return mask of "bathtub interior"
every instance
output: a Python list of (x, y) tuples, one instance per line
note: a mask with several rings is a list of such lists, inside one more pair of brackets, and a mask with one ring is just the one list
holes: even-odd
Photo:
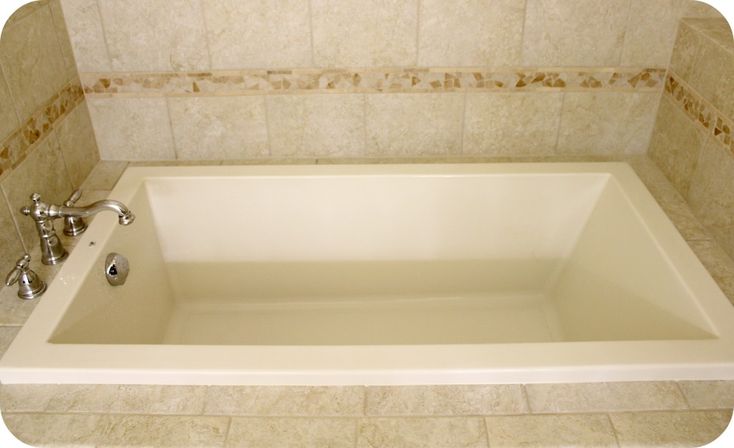
[[(716, 331), (613, 175), (602, 173), (434, 175), (147, 177), (129, 204), (139, 217), (133, 226), (114, 228), (93, 268), (84, 278), (49, 341), (54, 344), (289, 345), (379, 345), (474, 344), (580, 341), (697, 340), (714, 338)], [(106, 284), (101, 267), (106, 254), (114, 251), (129, 257), (132, 272), (125, 286), (114, 288)]]

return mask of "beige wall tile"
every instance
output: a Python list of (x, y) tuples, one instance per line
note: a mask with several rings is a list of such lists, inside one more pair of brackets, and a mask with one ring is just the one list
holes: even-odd
[(65, 76), (64, 81), (69, 82), (78, 78), (77, 69), (70, 40), (69, 34), (61, 7), (60, 0), (50, 0), (49, 5), (56, 34), (63, 58), (65, 69)]
[(412, 386), (390, 387), (368, 387), (365, 412), (369, 416), (441, 415), (481, 415), (504, 414), (519, 414), (528, 412), (525, 398), (521, 386), (517, 385), (479, 385), (475, 386)]
[(667, 67), (669, 63), (678, 28), (678, 24), (685, 3), (680, 0), (647, 0), (630, 2), (629, 20), (627, 24), (621, 62), (622, 66), (663, 67)]
[(734, 259), (729, 256), (715, 240), (709, 240), (707, 241), (689, 241), (689, 245), (694, 252), (728, 298), (734, 305)]
[(531, 155), (550, 154), (554, 152), (559, 124), (563, 93), (513, 93), (468, 93), (465, 116), (463, 150), (464, 154), (501, 155)]
[(78, 70), (82, 72), (103, 72), (111, 70), (111, 65), (105, 41), (101, 18), (96, 0), (61, 0), (62, 7)]
[(19, 122), (14, 103), (7, 86), (4, 75), (0, 71), (0, 103), (3, 107), (0, 107), (0, 142), (6, 138), (19, 127)]
[(679, 384), (689, 404), (692, 409), (729, 409), (734, 408), (734, 382), (730, 381), (682, 381)]
[(524, 65), (533, 66), (616, 66), (620, 64), (630, 0), (527, 0), (523, 60)]
[(554, 447), (617, 447), (614, 431), (609, 420), (606, 415), (592, 414), (580, 415), (550, 415), (536, 416), (528, 415), (520, 416), (490, 417), (486, 418), (489, 444), (492, 448), (537, 447), (549, 448)]
[(461, 149), (462, 117), (464, 104), (464, 95), (460, 93), (450, 93), (446, 94), (378, 94), (366, 96), (366, 129), (367, 135), (366, 152), (371, 155), (395, 156), (414, 155), (434, 155), (459, 153)]
[(354, 448), (355, 428), (355, 421), (350, 419), (305, 419), (271, 418), (233, 418), (226, 444), (227, 447), (256, 447), (260, 448), (305, 447)]
[(636, 413), (611, 414), (610, 417), (615, 428), (619, 442), (620, 448), (631, 447), (654, 446), (702, 446), (706, 445), (722, 434), (730, 419), (731, 411), (707, 412), (697, 411), (699, 412), (674, 412)]
[(650, 158), (655, 161), (671, 182), (684, 197), (688, 194), (691, 179), (697, 165), (700, 151), (704, 141), (704, 136), (684, 112), (679, 109), (668, 96), (663, 96), (657, 117), (649, 152)]
[(36, 146), (25, 160), (2, 181), (1, 186), (6, 195), (12, 211), (14, 212), (25, 247), (31, 248), (38, 244), (38, 235), (33, 222), (31, 218), (22, 215), (18, 212), (23, 206), (30, 205), (30, 195), (35, 192), (41, 194), (42, 200), (52, 204), (62, 204), (72, 192), (72, 186), (66, 171), (60, 149), (55, 138), (46, 138)]
[(240, 0), (210, 0), (202, 3), (207, 24), (207, 32), (213, 69), (274, 68), (286, 68), (310, 66), (312, 61), (308, 0), (287, 0), (276, 2), (261, 0), (244, 2)]
[(591, 93), (581, 92), (570, 92), (565, 94), (557, 149), (558, 153), (585, 154), (642, 154), (648, 149), (660, 98), (660, 93), (596, 92)]
[(729, 40), (730, 46), (726, 48), (700, 30), (709, 27), (726, 26), (724, 19), (686, 19), (681, 22), (680, 29), (671, 61), (671, 70), (685, 81), (701, 96), (720, 110), (727, 116), (734, 117), (734, 81), (730, 75), (734, 70), (734, 41)]
[(708, 18), (718, 18), (722, 17), (721, 13), (710, 5), (706, 3), (700, 1), (692, 0), (687, 0), (686, 8), (684, 11), (684, 17), (688, 17), (701, 18), (705, 17)]
[(314, 61), (317, 66), (356, 67), (414, 66), (417, 62), (417, 45), (416, 41), (417, 23), (417, 0), (312, 0), (311, 5), (313, 35)]
[(531, 410), (534, 413), (596, 412), (611, 411), (644, 410), (665, 410), (686, 409), (686, 403), (681, 393), (673, 382), (630, 382), (626, 383), (544, 384), (537, 384), (525, 385)]
[(487, 448), (487, 438), (484, 423), (481, 418), (413, 418), (407, 419), (385, 418), (365, 419), (359, 421), (357, 431), (357, 448), (386, 448), (390, 447), (413, 448), (443, 448), (447, 447), (460, 448)]
[(720, 144), (713, 137), (709, 137), (701, 150), (697, 165), (692, 177), (688, 197), (689, 203), (694, 212), (720, 242), (729, 255), (734, 256), (734, 237), (728, 238), (729, 233), (734, 229), (734, 178), (734, 155)]
[(82, 190), (109, 190), (113, 189), (118, 180), (126, 168), (127, 168), (128, 162), (110, 161), (99, 161), (87, 177), (82, 185)]
[(3, 414), (4, 422), (13, 435), (21, 441), (34, 446), (42, 445), (46, 446), (55, 445), (60, 446), (91, 447), (102, 441), (103, 417), (94, 415), (44, 414)]
[(97, 435), (97, 440), (106, 446), (138, 446), (161, 447), (219, 447), (224, 445), (229, 419), (225, 417), (206, 417), (129, 415), (125, 416), (105, 415), (100, 418), (99, 425), (101, 429)]
[(99, 152), (86, 102), (79, 105), (64, 119), (56, 127), (56, 135), (72, 185), (76, 188), (80, 187), (99, 160)]
[(278, 157), (339, 156), (358, 156), (364, 154), (364, 96), (356, 94), (317, 94), (313, 95), (287, 96), (267, 96), (267, 105), (271, 151), (271, 155)]
[(14, 412), (41, 412), (45, 410), (49, 401), (53, 395), (53, 392), (57, 386), (53, 385), (7, 384), (3, 384), (0, 388), (0, 403), (3, 413)]
[(504, 67), (521, 65), (522, 38), (525, 13), (524, 3), (513, 0), (474, 0), (464, 1), (454, 7), (447, 7), (446, 2), (438, 0), (423, 0), (420, 4), (419, 54), (418, 65), (430, 67), (468, 66), (475, 67)]
[(269, 150), (268, 133), (267, 129), (265, 100), (264, 96), (234, 96), (223, 97), (169, 98), (169, 104), (172, 128), (176, 144), (176, 151), (178, 159), (241, 159), (249, 157), (268, 156)]
[(364, 388), (360, 387), (230, 387), (213, 387), (208, 388), (204, 413), (210, 415), (238, 415), (271, 416), (350, 416), (362, 415), (364, 407)]
[(15, 338), (21, 327), (15, 326), (0, 326), (0, 357), (5, 353), (8, 348)]
[(50, 8), (44, 3), (30, 14), (10, 24), (4, 31), (0, 40), (0, 62), (20, 119), (24, 120), (44, 104), (64, 86), (66, 70), (62, 52), (57, 39)]
[(22, 217), (18, 212), (10, 207), (0, 191), (0, 245), (3, 249), (0, 253), (0, 272), (6, 274), (14, 266), (16, 261), (23, 255), (24, 251), (21, 241), (13, 216), (19, 219)]
[(98, 144), (101, 160), (166, 160), (175, 159), (174, 145), (170, 125), (166, 100), (162, 98), (89, 98), (87, 101)]
[(98, 0), (112, 68), (117, 71), (168, 71), (205, 70), (210, 67), (205, 35), (203, 14), (198, 0), (167, 0), (167, 2), (130, 0)]

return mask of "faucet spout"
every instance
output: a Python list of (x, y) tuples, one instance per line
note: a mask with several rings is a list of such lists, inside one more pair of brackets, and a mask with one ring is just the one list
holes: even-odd
[(66, 217), (77, 217), (84, 218), (92, 216), (104, 211), (110, 211), (118, 215), (119, 220), (119, 224), (126, 226), (131, 224), (135, 221), (135, 216), (125, 205), (118, 201), (112, 200), (101, 200), (84, 207), (58, 206), (56, 207), (52, 206), (51, 208), (56, 210), (50, 210), (49, 216)]

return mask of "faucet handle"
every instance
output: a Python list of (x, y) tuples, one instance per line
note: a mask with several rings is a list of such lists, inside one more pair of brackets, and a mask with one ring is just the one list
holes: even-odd
[(16, 262), (16, 265), (7, 276), (5, 282), (6, 286), (11, 286), (16, 283), (19, 283), (18, 297), (26, 300), (33, 299), (40, 296), (45, 292), (47, 285), (30, 268), (31, 257), (27, 253)]
[[(72, 217), (68, 216), (64, 218), (64, 228), (63, 232), (65, 235), (74, 237), (84, 233), (87, 229), (87, 225), (82, 217)], [(67, 207), (73, 207), (83, 194), (79, 188), (73, 192), (69, 198), (63, 205)]]
[(71, 207), (75, 205), (77, 201), (81, 198), (82, 194), (81, 190), (80, 189), (76, 189), (67, 200), (64, 204), (66, 206)]

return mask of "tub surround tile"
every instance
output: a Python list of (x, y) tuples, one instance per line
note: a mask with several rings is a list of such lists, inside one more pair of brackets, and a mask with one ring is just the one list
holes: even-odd
[(703, 132), (694, 126), (688, 118), (673, 102), (670, 98), (664, 95), (660, 106), (649, 152), (651, 159), (655, 161), (671, 182), (684, 197), (688, 194), (691, 178), (695, 170), (704, 138)]
[(464, 107), (464, 95), (459, 93), (447, 94), (400, 94), (366, 95), (366, 153), (374, 156), (385, 155), (395, 156), (410, 155), (431, 155), (452, 154), (461, 153), (462, 118)]
[(459, 448), (487, 448), (487, 436), (484, 421), (480, 418), (374, 418), (360, 420), (357, 429), (357, 448), (364, 448), (398, 447), (405, 448), (443, 448), (449, 446)]
[(721, 18), (723, 17), (720, 12), (710, 5), (706, 3), (700, 1), (692, 0), (687, 0), (687, 2), (683, 17), (690, 18)]
[(11, 95), (6, 82), (4, 74), (0, 71), (0, 104), (4, 105), (0, 109), (0, 141), (4, 141), (8, 137), (18, 128), (20, 124)]
[(530, 66), (616, 66), (620, 63), (629, 9), (630, 0), (527, 0), (523, 55), (523, 64)]
[(250, 97), (246, 96), (237, 97), (191, 98), (170, 98), (168, 103), (178, 159), (213, 159), (218, 160), (265, 156), (269, 155), (269, 148), (265, 101), (263, 96)]
[(667, 410), (686, 409), (686, 401), (674, 382), (629, 382), (627, 383), (595, 383), (563, 384), (531, 384), (525, 386), (527, 392), (531, 413), (564, 413), (651, 410)]
[(734, 262), (717, 242), (713, 241), (691, 241), (689, 244), (691, 248), (728, 298), (734, 305)]
[(105, 441), (102, 433), (104, 421), (104, 417), (97, 415), (41, 414), (37, 413), (27, 414), (11, 414), (3, 413), (2, 417), (6, 426), (16, 438), (25, 443), (34, 446), (55, 446), (94, 447), (99, 443)]
[(356, 416), (363, 415), (364, 405), (364, 387), (308, 387), (212, 386), (207, 389), (205, 403), (204, 414), (209, 415), (293, 416), (325, 417), (344, 416)]
[(682, 381), (678, 383), (691, 409), (730, 409), (734, 408), (734, 381)]
[(88, 109), (84, 103), (72, 111), (64, 121), (60, 122), (55, 133), (58, 140), (69, 176), (73, 186), (78, 189), (99, 161), (99, 153)]
[(653, 64), (660, 66), (667, 66), (670, 60), (678, 28), (679, 21), (687, 5), (686, 1), (676, 0), (647, 0), (645, 1), (631, 1), (621, 60), (621, 65)]
[(549, 448), (554, 447), (564, 448), (577, 447), (617, 447), (615, 433), (608, 417), (603, 414), (580, 414), (576, 415), (548, 415), (536, 416), (530, 415), (489, 417), (485, 419), (488, 433), (489, 445), (494, 448), (535, 447)]
[(420, 6), (418, 65), (424, 67), (444, 67), (453, 66), (476, 67), (488, 65), (494, 67), (508, 67), (521, 65), (522, 37), (525, 12), (524, 2), (518, 2), (514, 0), (477, 0), (465, 1), (453, 8), (447, 8), (446, 3), (439, 0), (422, 0)]
[(647, 151), (660, 99), (659, 93), (632, 93), (600, 92), (586, 93), (568, 92), (564, 97), (558, 141), (558, 152), (584, 154), (591, 153), (614, 154), (628, 153), (641, 154)]
[(199, 0), (168, 0), (164, 2), (141, 2), (137, 0), (98, 0), (99, 7), (112, 69), (116, 71), (141, 71), (152, 70), (169, 71), (202, 70), (210, 69), (210, 65), (206, 41), (204, 20)]
[(175, 159), (175, 153), (166, 99), (160, 98), (89, 98), (88, 103), (98, 145), (101, 159), (106, 160), (154, 160)]
[(66, 21), (62, 10), (60, 0), (50, 0), (48, 3), (52, 17), (53, 22), (56, 35), (64, 62), (65, 72), (64, 82), (71, 82), (78, 78), (77, 68), (72, 49), (68, 30), (66, 25)]
[(325, 95), (284, 96), (271, 96), (267, 98), (267, 109), (269, 128), (271, 156), (278, 157), (353, 156), (363, 155), (365, 146), (364, 96), (353, 94)]
[(665, 69), (640, 67), (556, 69), (541, 70), (524, 67), (492, 69), (481, 68), (454, 67), (449, 68), (381, 68), (347, 69), (343, 68), (215, 71), (211, 72), (115, 73), (81, 73), (85, 93), (89, 96), (182, 96), (304, 93), (308, 92), (351, 93), (409, 93), (475, 91), (582, 91), (606, 89), (633, 92), (659, 92), (665, 81)]
[(691, 184), (688, 194), (688, 201), (693, 212), (700, 218), (702, 222), (719, 241), (730, 256), (734, 256), (734, 238), (729, 236), (734, 226), (734, 185), (731, 180), (734, 175), (734, 154), (720, 145), (713, 137), (709, 137), (703, 146), (697, 164), (696, 169), (692, 175)]
[(21, 327), (15, 326), (0, 326), (0, 358), (5, 353), (12, 342), (15, 338)]
[(526, 400), (521, 385), (477, 385), (475, 386), (412, 386), (390, 387), (367, 387), (365, 413), (369, 416), (377, 416), (440, 415), (444, 416), (467, 415), (520, 414), (528, 412)]
[[(16, 213), (7, 202), (1, 190), (0, 192), (0, 230), (0, 245), (3, 249), (0, 253), (0, 272), (6, 274), (14, 266), (17, 259), (21, 257), (24, 252), (24, 248), (13, 217)], [(0, 324), (4, 324), (3, 319), (4, 314), (3, 309), (6, 305), (5, 295), (0, 293)]]
[(38, 144), (37, 148), (16, 168), (0, 183), (0, 187), (6, 196), (11, 209), (15, 213), (15, 217), (25, 248), (31, 248), (38, 244), (38, 235), (32, 220), (20, 214), (19, 211), (22, 207), (30, 204), (30, 195), (35, 192), (40, 193), (43, 200), (49, 203), (61, 204), (68, 198), (72, 191), (72, 184), (67, 175), (61, 151), (55, 138), (46, 138)]
[(466, 99), (466, 109), (464, 121), (463, 153), (471, 155), (529, 155), (552, 154), (555, 149), (563, 97), (561, 93), (530, 94), (526, 93), (468, 93)]
[(41, 5), (30, 14), (9, 24), (5, 29), (0, 40), (0, 63), (18, 114), (21, 119), (30, 116), (64, 86), (66, 70), (62, 52), (56, 35), (51, 11), (46, 3)]
[(314, 65), (321, 67), (396, 67), (416, 65), (417, 59), (416, 36), (418, 21), (418, 0), (311, 0), (311, 11)]
[(723, 433), (731, 418), (731, 411), (696, 411), (692, 412), (662, 412), (609, 414), (616, 432), (620, 447), (651, 447), (656, 446), (675, 447), (704, 446), (711, 442)]
[(239, 0), (215, 0), (202, 2), (213, 69), (271, 68), (294, 67), (304, 67), (312, 65), (309, 13), (309, 0), (288, 0), (276, 2), (260, 1), (243, 2)]
[(143, 446), (166, 447), (219, 447), (224, 446), (229, 419), (225, 417), (154, 416), (145, 416), (131, 415), (127, 416), (105, 415), (100, 417), (98, 424), (99, 431), (98, 442), (107, 446)]
[(109, 71), (112, 67), (107, 50), (101, 18), (96, 0), (60, 0), (71, 43), (77, 67), (80, 72), (96, 70)]
[[(22, 326), (40, 301), (41, 300), (22, 300), (17, 297), (17, 286), (7, 287), (3, 284), (0, 290), (0, 325), (11, 326)], [(22, 256), (25, 251), (21, 245), (19, 237), (14, 237), (12, 242), (10, 240), (8, 245), (3, 244), (3, 254), (8, 261), (6, 266), (2, 266), (2, 272), (7, 273), (14, 266), (16, 261)], [(40, 268), (40, 249), (39, 252), (39, 258), (33, 258), (32, 262), (32, 269)], [(42, 277), (44, 281), (50, 282), (51, 278)]]
[(351, 419), (274, 418), (233, 418), (226, 443), (226, 447), (256, 447), (261, 448), (306, 447), (353, 448), (355, 444), (355, 421)]
[(112, 190), (123, 173), (128, 166), (128, 162), (120, 161), (103, 161), (98, 162), (86, 178), (81, 187), (83, 191), (90, 190)]

